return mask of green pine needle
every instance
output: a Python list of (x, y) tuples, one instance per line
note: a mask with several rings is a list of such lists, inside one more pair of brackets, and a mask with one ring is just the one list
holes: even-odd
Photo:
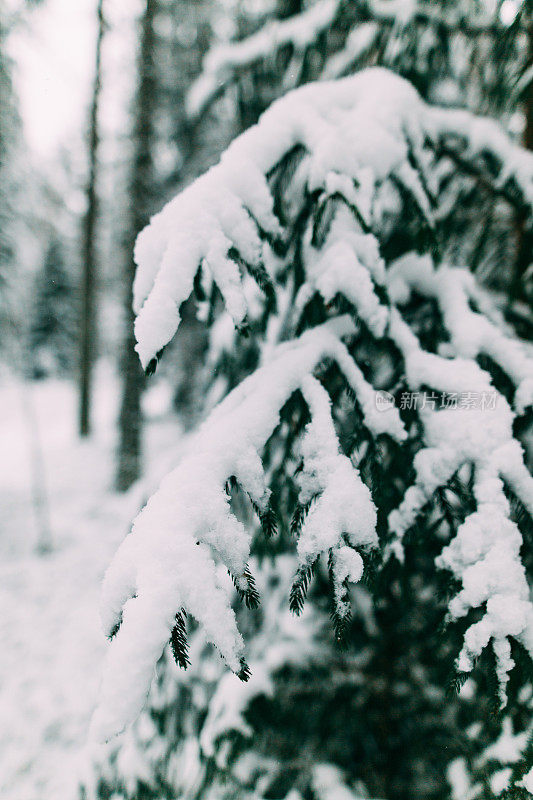
[(183, 608), (175, 615), (175, 624), (172, 630), (170, 641), (171, 648), (175, 662), (181, 669), (186, 669), (190, 663), (188, 649), (186, 625), (186, 613)]
[(156, 372), (157, 366), (165, 348), (163, 346), (149, 362), (145, 370), (146, 376), (150, 377)]
[(270, 504), (263, 511), (254, 500), (250, 498), (255, 512), (259, 518), (264, 535), (268, 538), (272, 538), (277, 534), (278, 528), (278, 524), (275, 512)]
[(251, 671), (246, 661), (242, 658), (240, 664), (240, 669), (238, 673), (236, 673), (238, 678), (243, 682), (247, 682), (251, 676)]
[(239, 578), (230, 572), (232, 580), (241, 600), (245, 603), (246, 607), (250, 609), (256, 609), (259, 605), (260, 601), (260, 597), (256, 587), (254, 578), (248, 566), (247, 565), (242, 575), (246, 580), (247, 585), (246, 589), (243, 589), (239, 582)]
[(298, 570), (290, 592), (289, 601), (289, 607), (291, 611), (297, 615), (301, 615), (310, 582), (313, 576), (316, 564), (316, 559), (312, 564), (301, 566)]
[(315, 498), (312, 498), (309, 502), (303, 505), (299, 503), (296, 506), (291, 519), (290, 528), (290, 532), (294, 537), (298, 538), (308, 513)]
[(114, 639), (114, 638), (117, 634), (121, 626), (122, 622), (122, 611), (118, 620), (115, 624), (110, 630), (107, 637), (110, 640)]

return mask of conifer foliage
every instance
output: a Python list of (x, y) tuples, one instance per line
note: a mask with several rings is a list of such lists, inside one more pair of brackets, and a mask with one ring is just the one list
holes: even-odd
[(42, 378), (49, 374), (63, 374), (72, 368), (75, 337), (75, 313), (74, 292), (67, 275), (61, 243), (53, 238), (46, 251), (42, 269), (36, 277), (34, 288), (34, 305), (29, 334), (33, 377)]
[(382, 578), (412, 570), (411, 541), (430, 556), (432, 581), (451, 580), (439, 621), (453, 631), (455, 670), (460, 685), (489, 651), (498, 704), (503, 708), (521, 688), (511, 677), (533, 654), (533, 607), (529, 598), (533, 485), (514, 429), (533, 403), (533, 361), (524, 347), (509, 334), (466, 268), (441, 260), (447, 246), (439, 215), (449, 174), (476, 176), (485, 188), (532, 220), (533, 156), (512, 144), (494, 123), (465, 113), (427, 106), (406, 81), (382, 69), (369, 69), (347, 79), (304, 86), (276, 102), (253, 127), (233, 142), (218, 164), (167, 205), (141, 234), (136, 244), (135, 331), (140, 362), (150, 374), (179, 326), (181, 305), (195, 293), (199, 315), (210, 323), (212, 347), (220, 378), (231, 359), (227, 393), (190, 442), (183, 457), (139, 515), (106, 574), (103, 591), (103, 622), (112, 637), (92, 733), (105, 740), (134, 721), (143, 705), (156, 664), (168, 641), (179, 666), (194, 665), (194, 653), (187, 649), (187, 627), (193, 623), (243, 681), (251, 677), (233, 603), (234, 589), (251, 608), (260, 601), (250, 557), (264, 547), (297, 550), (294, 577), (285, 602), (298, 614), (314, 581), (329, 576), (334, 634), (341, 641), (351, 625), (353, 586), (375, 571)]
[[(529, 82), (528, 41), (530, 34), (531, 5), (528, 1), (491, 4), (467, 0), (359, 0), (317, 0), (309, 4), (279, 2), (263, 14), (260, 28), (233, 41), (214, 43), (206, 55), (202, 72), (191, 88), (188, 99), (188, 110), (191, 117), (199, 117), (222, 94), (235, 85), (245, 94), (247, 81), (254, 80), (254, 107), (258, 109), (268, 96), (271, 100), (281, 92), (312, 80), (338, 78), (370, 64), (385, 66), (410, 79), (425, 99), (451, 101), (487, 111), (508, 111), (527, 94)], [(248, 25), (257, 29), (257, 20), (252, 9)], [(276, 12), (288, 8), (290, 14), (280, 19)]]

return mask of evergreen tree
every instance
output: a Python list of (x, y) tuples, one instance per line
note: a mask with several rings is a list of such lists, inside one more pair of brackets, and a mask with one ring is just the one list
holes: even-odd
[(62, 374), (70, 372), (74, 366), (75, 322), (73, 289), (66, 273), (61, 244), (57, 239), (52, 239), (46, 252), (42, 269), (35, 277), (33, 295), (34, 308), (29, 333), (29, 343), (33, 377), (41, 378), (51, 374)]
[[(194, 291), (200, 316), (208, 323), (215, 392), (226, 394), (191, 441), (181, 461), (140, 514), (107, 573), (103, 593), (103, 622), (112, 639), (92, 733), (104, 740), (133, 722), (141, 710), (158, 659), (158, 678), (148, 707), (84, 788), (85, 796), (141, 798), (329, 798), (342, 789), (347, 797), (406, 798), (526, 797), (532, 781), (531, 734), (533, 611), (531, 600), (533, 481), (524, 464), (516, 430), (530, 412), (533, 399), (533, 367), (528, 351), (508, 332), (470, 272), (449, 261), (449, 227), (442, 225), (450, 182), (476, 181), (532, 224), (533, 156), (515, 145), (489, 120), (426, 105), (406, 81), (377, 68), (340, 81), (304, 86), (272, 106), (255, 126), (234, 142), (217, 165), (163, 209), (137, 239), (135, 292), (137, 353), (150, 374), (180, 324), (179, 309)], [(169, 665), (169, 649), (179, 667), (192, 666), (178, 682)], [(253, 610), (261, 598), (263, 612), (234, 610), (237, 597)], [(235, 676), (226, 671), (207, 643), (214, 643)], [(476, 236), (466, 216), (461, 237)]]
[(20, 124), (12, 85), (10, 60), (7, 54), (6, 43), (10, 28), (10, 22), (6, 10), (2, 8), (0, 12), (0, 91), (2, 110), (0, 117), (0, 346), (5, 349), (14, 332), (15, 321), (13, 317), (12, 304), (8, 300), (10, 293), (9, 284), (13, 282), (16, 260), (16, 227), (14, 211), (18, 186), (16, 171), (13, 164), (17, 150), (17, 139), (20, 128)]
[(12, 75), (12, 63), (8, 50), (9, 36), (20, 22), (29, 4), (23, 3), (18, 7), (9, 8), (5, 3), (0, 8), (0, 242), (0, 349), (3, 360), (18, 371), (26, 372), (26, 348), (29, 316), (20, 313), (20, 308), (26, 308), (28, 303), (27, 287), (30, 282), (30, 271), (34, 266), (34, 251), (40, 249), (41, 221), (36, 210), (36, 195), (41, 185), (28, 166), (28, 155), (22, 140), (22, 125)]

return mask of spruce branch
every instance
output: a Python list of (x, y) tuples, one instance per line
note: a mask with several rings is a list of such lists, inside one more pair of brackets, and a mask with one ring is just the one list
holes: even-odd
[(187, 637), (186, 622), (186, 612), (183, 608), (175, 615), (175, 623), (171, 633), (170, 641), (171, 649), (175, 662), (180, 668), (185, 669), (190, 665)]
[(290, 591), (289, 602), (289, 608), (294, 614), (299, 615), (302, 613), (308, 589), (316, 568), (317, 560), (309, 564), (300, 566), (294, 580)]

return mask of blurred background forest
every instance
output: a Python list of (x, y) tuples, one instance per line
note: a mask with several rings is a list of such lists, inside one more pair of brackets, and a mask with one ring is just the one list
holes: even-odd
[[(134, 273), (133, 250), (136, 235), (169, 198), (213, 164), (235, 136), (251, 125), (274, 99), (304, 82), (345, 76), (367, 65), (382, 64), (410, 80), (428, 102), (461, 107), (496, 118), (514, 139), (533, 150), (533, 24), (530, 3), (517, 0), (450, 0), (441, 3), (400, 0), (3, 0), (0, 7), (0, 418), (2, 514), (0, 528), (2, 618), (0, 672), (0, 795), (7, 800), (70, 798), (78, 779), (77, 766), (65, 768), (65, 754), (75, 762), (94, 700), (98, 670), (104, 648), (96, 618), (100, 575), (138, 508), (179, 451), (181, 436), (199, 419), (204, 403), (206, 332), (190, 310), (157, 375), (148, 380), (141, 371), (134, 348), (131, 294)], [(523, 338), (533, 339), (531, 237), (518, 213), (474, 178), (450, 189), (450, 207), (442, 223), (455, 232), (450, 240), (456, 264), (467, 264), (490, 291), (507, 320)], [(461, 237), (465, 217), (476, 233)]]

